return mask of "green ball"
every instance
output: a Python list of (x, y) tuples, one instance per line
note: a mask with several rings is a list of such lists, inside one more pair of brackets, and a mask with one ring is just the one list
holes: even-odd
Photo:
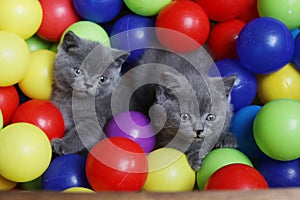
[(152, 1), (146, 0), (124, 0), (124, 2), (129, 9), (133, 12), (139, 15), (144, 16), (153, 16), (158, 14), (160, 10), (172, 1), (173, 0), (150, 0)]
[(229, 148), (221, 148), (211, 151), (204, 159), (202, 165), (200, 169), (197, 173), (197, 184), (199, 189), (204, 189), (204, 187), (207, 181), (212, 174), (217, 170), (224, 166), (235, 163), (239, 163), (248, 165), (253, 167), (252, 163), (247, 156), (238, 150), (237, 149)]
[(42, 189), (42, 176), (38, 177), (38, 178), (28, 182), (20, 183), (19, 182), (19, 186), (20, 186), (22, 190), (31, 191), (43, 190)]
[(300, 144), (299, 146), (300, 138), (300, 102), (292, 99), (278, 99), (269, 102), (263, 106), (261, 110), (258, 113), (254, 121), (253, 129), (254, 135), (255, 140), (258, 146), (265, 154), (274, 159), (283, 161), (287, 161), (296, 159), (300, 157)]
[(272, 17), (277, 19), (281, 21), (291, 30), (300, 26), (300, 1), (298, 0), (286, 1), (288, 0), (258, 0), (257, 5), (258, 11), (260, 16)]
[(71, 31), (75, 33), (78, 37), (90, 40), (101, 43), (108, 47), (110, 47), (110, 39), (106, 31), (99, 25), (93, 22), (89, 21), (80, 21), (75, 23), (74, 23), (65, 30), (61, 37), (60, 43), (61, 43), (66, 32)]
[(51, 47), (52, 43), (41, 38), (37, 35), (33, 35), (33, 36), (26, 40), (26, 42), (28, 45), (31, 52), (37, 50), (44, 49), (48, 50)]

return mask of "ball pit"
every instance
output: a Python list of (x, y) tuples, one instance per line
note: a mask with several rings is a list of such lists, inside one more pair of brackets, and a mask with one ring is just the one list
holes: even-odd
[(161, 148), (151, 152), (147, 157), (149, 164), (149, 172), (146, 183), (143, 188), (145, 191), (154, 192), (184, 192), (190, 191), (193, 189), (195, 181), (195, 172), (191, 168), (188, 163), (186, 156), (181, 152), (175, 149), (169, 148)]
[(0, 30), (5, 31), (16, 33), (24, 39), (28, 39), (29, 38), (36, 33), (40, 26), (42, 22), (42, 18), (43, 12), (40, 2), (35, 0), (0, 0)]
[(74, 187), (85, 187), (89, 188), (89, 184), (86, 176), (85, 169), (86, 159), (78, 154), (67, 154), (69, 155), (64, 155), (54, 158), (42, 177), (42, 187), (44, 190), (55, 191), (62, 191)]
[(6, 86), (10, 86), (17, 83), (23, 79), (29, 67), (30, 59), (30, 50), (27, 44), (24, 39), (23, 39), (18, 35), (12, 32), (0, 31), (0, 72), (1, 70), (0, 77), (0, 87)]
[(267, 189), (269, 188), (267, 182), (261, 173), (255, 169), (255, 168), (248, 165), (242, 164), (231, 164), (223, 167), (214, 172), (209, 178), (206, 183), (204, 189), (207, 190), (248, 190)]
[(49, 50), (37, 50), (33, 52), (32, 51), (28, 70), (25, 75), (23, 79), (19, 81), (18, 85), (22, 91), (25, 95), (31, 98), (36, 99), (48, 100), (50, 97), (52, 89), (52, 72), (54, 67), (55, 53)]
[(280, 21), (273, 18), (267, 17), (262, 17), (253, 20), (246, 24), (244, 28), (241, 31), (237, 40), (237, 51), (240, 61), (251, 71), (257, 74), (268, 74), (280, 69), (290, 61), (293, 55), (295, 45), (293, 37), (290, 31), (285, 24)]
[(2, 114), (3, 120), (3, 124), (4, 126), (9, 124), (13, 115), (19, 104), (19, 100), (20, 101), (18, 93), (15, 87), (13, 86), (8, 86), (6, 87), (0, 87), (0, 109)]
[(5, 178), (11, 181), (18, 182), (26, 182), (35, 179), (43, 174), (46, 170), (50, 163), (52, 155), (51, 146), (49, 141), (47, 137), (43, 131), (38, 127), (28, 123), (20, 122), (22, 123), (17, 123), (11, 124), (2, 129), (0, 133), (0, 156), (1, 160), (0, 167), (0, 174)]
[[(36, 1), (4, 0), (0, 3), (0, 53), (0, 109), (3, 115), (3, 128), (0, 132), (0, 139), (4, 130), (15, 123), (10, 121), (20, 100), (21, 94), (3, 97), (6, 103), (1, 105), (3, 88), (9, 87), (14, 89), (29, 70), (31, 57), (30, 51), (49, 49), (55, 53), (64, 32), (69, 28), (81, 37), (98, 41), (107, 41), (106, 46), (111, 45), (107, 33), (111, 30), (104, 31), (102, 27), (112, 27), (125, 15), (134, 14), (138, 17), (151, 16), (152, 23), (159, 27), (159, 22), (171, 22), (177, 26), (166, 30), (165, 36), (161, 32), (164, 28), (156, 32), (159, 42), (171, 50), (178, 52), (187, 52), (198, 48), (201, 44), (190, 35), (191, 27), (183, 26), (179, 18), (181, 12), (191, 11), (194, 15), (200, 6), (185, 9), (181, 5), (178, 10), (171, 12), (170, 17), (163, 15), (164, 8), (175, 3), (201, 5), (202, 2), (215, 4), (210, 8), (214, 14), (225, 14), (218, 21), (202, 19), (203, 26), (199, 29), (194, 24), (192, 28), (197, 38), (202, 34), (203, 40), (206, 32), (208, 38), (213, 37), (213, 29), (225, 24), (229, 24), (234, 21), (239, 21), (237, 31), (245, 24), (245, 28), (257, 20), (265, 19), (264, 15), (274, 17), (281, 23), (281, 29), (261, 25), (255, 30), (251, 32), (254, 36), (251, 41), (244, 38), (251, 38), (243, 33), (227, 35), (225, 28), (221, 32), (223, 37), (227, 36), (235, 42), (225, 44), (220, 35), (215, 39), (220, 51), (226, 50), (225, 54), (233, 51), (234, 46), (229, 45), (242, 40), (245, 45), (243, 54), (236, 55), (232, 53), (222, 56), (215, 56), (214, 61), (230, 58), (239, 59), (243, 64), (251, 62), (256, 64), (246, 65), (247, 69), (258, 75), (258, 85), (262, 86), (261, 77), (271, 77), (273, 83), (268, 82), (266, 87), (258, 87), (257, 94), (262, 101), (260, 106), (252, 105), (243, 106), (235, 111), (232, 123), (232, 131), (238, 138), (240, 144), (239, 150), (247, 155), (257, 169), (261, 171), (271, 187), (298, 187), (298, 159), (290, 160), (297, 151), (296, 146), (292, 144), (277, 148), (276, 153), (269, 149), (266, 155), (260, 150), (257, 143), (275, 142), (278, 146), (283, 141), (272, 137), (278, 133), (278, 129), (271, 134), (273, 126), (284, 130), (288, 133), (292, 119), (297, 119), (297, 116), (289, 117), (287, 111), (276, 114), (276, 109), (272, 108), (262, 117), (258, 117), (258, 121), (268, 124), (273, 114), (281, 117), (267, 127), (268, 131), (266, 138), (273, 138), (272, 140), (260, 139), (256, 142), (250, 134), (254, 134), (251, 125), (261, 109), (270, 107), (268, 103), (287, 94), (292, 95), (287, 97), (297, 99), (298, 88), (297, 79), (300, 67), (298, 46), (300, 36), (296, 37), (299, 31), (299, 5), (297, 1), (270, 0), (224, 1), (216, 6), (217, 1), (201, 0), (192, 1), (184, 0), (173, 1), (169, 0), (156, 1), (136, 0), (124, 0), (123, 10), (114, 10), (108, 14), (118, 13), (119, 15), (105, 23), (96, 24), (92, 19), (85, 19), (81, 21), (80, 15), (72, 4), (77, 0), (55, 0), (51, 1), (43, 0)], [(218, 166), (205, 164), (203, 167), (205, 178), (213, 171), (221, 166), (222, 159), (235, 160), (224, 156), (209, 156), (205, 160), (214, 160)], [(16, 190), (41, 190), (41, 176), (36, 179), (19, 183)], [(9, 9), (7, 5), (14, 7), (20, 6), (25, 8), (25, 1), (32, 12), (19, 15)], [(0, 189), (9, 190), (13, 189), (17, 183), (5, 178), (3, 183), (0, 175)], [(269, 30), (274, 34), (277, 43), (269, 48), (264, 47)], [(37, 10), (33, 10), (38, 1), (41, 5), (43, 17), (38, 31), (35, 26), (41, 18)], [(203, 172), (199, 171), (197, 175), (196, 185), (203, 190)], [(269, 158), (270, 153), (280, 154), (281, 159), (289, 161), (273, 160)], [(17, 138), (9, 144), (22, 148), (21, 138)], [(38, 84), (32, 84), (26, 89), (31, 93), (35, 90)], [(25, 171), (32, 172), (36, 168), (26, 168), (17, 171), (14, 175)], [(292, 44), (294, 40), (290, 40), (290, 33), (287, 29), (292, 30), (295, 41), (295, 51)], [(138, 41), (138, 36), (130, 42), (134, 45), (138, 44), (143, 46), (142, 41)], [(85, 188), (70, 188), (71, 192), (84, 192)], [(274, 89), (280, 88), (278, 84), (289, 86), (280, 89), (279, 93), (275, 94)], [(207, 13), (206, 9), (203, 5), (203, 16), (212, 17), (211, 13)], [(234, 10), (226, 12), (226, 8), (240, 9), (238, 15)], [(281, 45), (281, 38), (285, 38), (286, 49)], [(192, 195), (185, 193), (184, 198), (194, 199)], [(35, 70), (35, 79), (41, 78), (40, 74)], [(246, 1), (247, 6), (243, 11), (241, 4)], [(12, 30), (14, 24), (18, 24), (17, 30)], [(285, 105), (280, 108), (289, 110), (289, 106)], [(109, 150), (104, 151), (109, 155), (114, 154)], [(33, 162), (38, 159), (37, 157), (28, 159)], [(235, 51), (241, 50), (238, 43)], [(128, 187), (122, 183), (117, 187)], [(156, 182), (154, 186), (164, 187)], [(289, 80), (293, 80), (292, 85), (288, 85)], [(207, 28), (213, 27), (209, 34)], [(189, 184), (184, 185), (191, 187), (193, 180)], [(43, 111), (47, 117), (51, 114)], [(209, 44), (209, 39), (202, 43)], [(244, 161), (251, 165), (244, 156)], [(256, 2), (258, 6), (260, 16), (259, 18)], [(132, 17), (127, 25), (133, 22)], [(14, 170), (10, 165), (7, 169)], [(201, 199), (201, 193), (196, 197)], [(175, 34), (171, 38), (168, 34)], [(254, 92), (249, 88), (249, 93)], [(236, 161), (241, 157), (236, 156)], [(7, 28), (1, 28), (3, 24)], [(4, 55), (3, 52), (11, 52)], [(246, 60), (243, 56), (249, 56)], [(2, 159), (0, 165), (4, 165)], [(18, 166), (23, 162), (17, 162)], [(188, 36), (182, 34), (187, 32)], [(41, 161), (44, 166), (46, 162)], [(92, 12), (90, 7), (88, 12)], [(16, 18), (18, 22), (13, 22)], [(41, 59), (43, 63), (46, 59)], [(106, 14), (103, 12), (98, 15)]]
[(300, 102), (295, 100), (289, 99), (276, 99), (265, 104), (258, 113), (254, 121), (253, 127), (254, 137), (256, 142), (259, 147), (265, 154), (274, 159), (283, 161), (287, 161), (299, 158), (300, 156), (300, 147), (298, 142), (300, 139), (300, 128), (299, 124), (300, 120)]
[(297, 100), (300, 100), (300, 74), (299, 70), (297, 70), (295, 65), (291, 63), (289, 63), (279, 70), (270, 74), (264, 75), (259, 75), (257, 81), (258, 79), (258, 87), (257, 94), (260, 100), (264, 103), (266, 103), (273, 100), (281, 98), (289, 98)]
[(145, 152), (142, 149), (140, 145), (133, 141), (127, 138), (119, 137), (112, 137), (103, 140), (96, 144), (89, 153), (86, 163), (86, 172), (88, 180), (92, 188), (96, 191), (139, 191), (143, 186), (147, 178), (148, 172), (148, 163)]
[(127, 111), (129, 112), (124, 112), (120, 113), (116, 116), (113, 117), (107, 124), (104, 131), (107, 137), (114, 137), (116, 136), (129, 138), (139, 144), (143, 149), (145, 153), (149, 153), (154, 149), (155, 143), (155, 134), (151, 126), (149, 125), (150, 123), (149, 119), (144, 115), (142, 113), (131, 111)]
[(63, 117), (61, 113), (56, 106), (49, 101), (45, 100), (40, 100), (34, 99), (26, 102), (19, 106), (14, 113), (13, 117), (12, 118), (12, 123), (23, 122), (31, 123), (32, 124), (37, 126), (43, 130), (47, 136), (50, 141), (54, 138), (59, 138), (63, 137), (65, 131), (65, 127)]

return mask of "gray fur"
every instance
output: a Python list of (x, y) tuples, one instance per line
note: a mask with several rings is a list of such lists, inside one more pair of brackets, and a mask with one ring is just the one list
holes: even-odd
[(53, 86), (51, 100), (58, 108), (61, 112), (64, 119), (66, 130), (64, 137), (60, 139), (54, 139), (51, 141), (54, 153), (61, 154), (77, 153), (90, 148), (104, 137), (102, 129), (108, 120), (112, 117), (110, 105), (111, 94), (118, 79), (122, 63), (125, 61), (129, 54), (128, 52), (118, 50), (103, 46), (102, 44), (79, 38), (73, 32), (67, 32), (63, 41), (59, 48), (56, 56), (55, 65), (53, 76)]
[[(130, 105), (129, 109), (143, 112), (150, 116), (152, 125), (157, 132), (156, 138), (157, 140), (156, 148), (167, 147), (175, 148), (185, 153), (191, 166), (194, 170), (198, 170), (201, 166), (203, 158), (214, 148), (231, 147), (237, 147), (237, 141), (229, 130), (232, 115), (232, 108), (229, 102), (230, 93), (236, 79), (236, 77), (228, 77), (224, 78), (218, 77), (212, 78), (207, 75), (210, 68), (214, 66), (212, 61), (204, 49), (199, 49), (196, 53), (183, 55), (177, 55), (167, 51), (150, 49), (149, 48), (135, 68), (124, 75), (122, 85), (127, 85), (127, 87), (138, 88), (133, 94), (130, 100)], [(140, 87), (143, 82), (144, 86)]]

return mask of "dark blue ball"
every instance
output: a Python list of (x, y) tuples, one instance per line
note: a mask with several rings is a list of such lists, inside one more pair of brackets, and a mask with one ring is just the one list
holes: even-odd
[(272, 159), (267, 157), (268, 158), (261, 159), (255, 166), (255, 167), (265, 178), (270, 188), (276, 188), (281, 187), (279, 188), (290, 187), (299, 187), (300, 185), (300, 160), (298, 159), (290, 161), (280, 161)]
[(155, 32), (153, 27), (155, 26), (155, 22), (153, 18), (135, 15), (136, 14), (127, 14), (116, 21), (112, 28), (111, 33), (111, 46), (114, 48), (131, 51), (131, 54), (127, 60), (130, 63), (134, 63), (141, 57), (143, 53), (145, 48), (151, 47), (156, 39)]
[(268, 17), (261, 17), (253, 20), (246, 24), (239, 34), (237, 41), (237, 51), (240, 61), (251, 71), (257, 74), (266, 74), (271, 73), (278, 70), (287, 64), (292, 58), (295, 46), (293, 36), (292, 34), (285, 24), (278, 20), (274, 18)]
[(121, 10), (121, 9), (123, 5), (123, 1), (121, 0), (73, 0), (73, 4), (76, 11), (82, 18), (97, 23), (104, 23), (110, 21), (116, 17)]
[(257, 114), (261, 108), (261, 106), (257, 105), (250, 105), (241, 109), (234, 113), (234, 116), (232, 117), (231, 126), (230, 130), (236, 138), (238, 142), (238, 149), (244, 153), (250, 160), (255, 162), (255, 161), (260, 159), (260, 158), (264, 157), (264, 153), (260, 150), (255, 141), (253, 134), (253, 126), (254, 120)]
[(83, 187), (90, 188), (86, 175), (85, 170), (86, 159), (78, 154), (69, 154), (67, 155), (59, 156), (52, 160), (49, 166), (45, 172), (42, 177), (42, 187), (44, 190), (57, 191), (61, 191), (73, 187)]
[(298, 34), (295, 39), (295, 49), (292, 61), (293, 61), (297, 68), (298, 69), (300, 70), (300, 34)]
[[(256, 95), (257, 91), (257, 82), (255, 74), (245, 68), (239, 60), (235, 59), (227, 59), (219, 60), (220, 61), (216, 62), (216, 68), (211, 68), (214, 69), (210, 71), (210, 75), (215, 76), (219, 73), (222, 77), (232, 76), (236, 76), (236, 80), (232, 89), (231, 93), (231, 97), (230, 101), (233, 106), (233, 110), (237, 110), (249, 105), (254, 99)], [(217, 71), (212, 71), (215, 70)]]

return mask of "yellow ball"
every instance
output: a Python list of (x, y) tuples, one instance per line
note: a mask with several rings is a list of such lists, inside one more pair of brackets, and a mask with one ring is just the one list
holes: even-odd
[(185, 154), (175, 149), (169, 148), (161, 148), (149, 153), (147, 157), (149, 165), (149, 171), (147, 179), (143, 189), (147, 191), (156, 192), (178, 192), (189, 191), (193, 190), (195, 182), (195, 173), (190, 167)]
[(0, 131), (3, 127), (3, 117), (1, 109), (0, 110)]
[(28, 70), (30, 59), (30, 50), (27, 44), (24, 39), (23, 39), (17, 34), (5, 31), (0, 31), (0, 87), (8, 86), (13, 85), (17, 83), (24, 78), (25, 74)]
[(24, 39), (27, 39), (36, 33), (40, 26), (42, 22), (42, 8), (38, 0), (0, 0), (0, 30), (6, 31), (13, 32), (19, 35)]
[(52, 76), (54, 65), (55, 55), (57, 55), (53, 52), (49, 50), (37, 50), (33, 52), (32, 53), (30, 62), (30, 66), (24, 78), (24, 79), (19, 82), (19, 86), (23, 93), (27, 96), (33, 99), (35, 99), (48, 100), (50, 97), (52, 89), (52, 83), (53, 81)]
[(5, 177), (0, 176), (0, 191), (8, 191), (14, 188), (17, 184), (16, 182), (13, 182), (4, 178)]
[(94, 193), (94, 191), (90, 189), (82, 187), (71, 187), (73, 188), (69, 188), (63, 191), (65, 193)]
[(293, 64), (289, 63), (281, 69), (273, 73), (266, 75), (259, 75), (257, 81), (258, 79), (258, 89), (257, 93), (260, 100), (264, 103), (280, 98), (290, 98), (296, 100), (300, 100), (300, 74)]
[(48, 167), (51, 161), (52, 151), (50, 142), (45, 133), (41, 129), (34, 125), (27, 123), (21, 122), (8, 125), (0, 131), (0, 175), (7, 179), (11, 181), (18, 182), (27, 182), (35, 179), (42, 175)]

